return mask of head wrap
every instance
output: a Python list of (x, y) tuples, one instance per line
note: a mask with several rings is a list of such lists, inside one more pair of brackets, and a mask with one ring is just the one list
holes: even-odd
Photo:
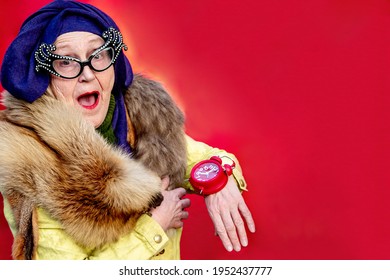
[[(120, 30), (115, 23), (108, 15), (91, 5), (74, 1), (58, 0), (50, 3), (39, 10), (26, 19), (21, 28), (18, 34), (5, 53), (1, 70), (1, 82), (4, 88), (14, 96), (25, 101), (32, 102), (39, 98), (46, 90), (50, 82), (50, 75), (44, 71), (36, 72), (35, 68), (36, 64), (34, 55), (41, 43), (52, 44), (59, 35), (69, 32), (76, 31), (86, 31), (100, 36), (111, 27)], [(115, 80), (113, 92), (116, 102), (116, 106), (113, 119), (113, 127), (119, 146), (123, 146), (128, 152), (130, 148), (126, 140), (127, 134), (127, 125), (123, 95), (123, 91), (131, 84), (133, 77), (132, 69), (128, 60), (121, 50), (121, 52), (114, 65), (115, 71)]]

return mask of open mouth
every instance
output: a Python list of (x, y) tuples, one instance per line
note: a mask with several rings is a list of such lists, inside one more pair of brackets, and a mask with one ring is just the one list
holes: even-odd
[(87, 109), (93, 109), (98, 105), (99, 101), (99, 92), (95, 91), (93, 92), (91, 92), (80, 95), (77, 99), (78, 103), (83, 107)]

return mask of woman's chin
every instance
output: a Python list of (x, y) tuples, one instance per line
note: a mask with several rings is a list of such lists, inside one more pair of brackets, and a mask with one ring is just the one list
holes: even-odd
[(94, 127), (97, 128), (103, 123), (104, 118), (99, 118), (101, 117), (88, 115), (83, 114), (85, 120)]

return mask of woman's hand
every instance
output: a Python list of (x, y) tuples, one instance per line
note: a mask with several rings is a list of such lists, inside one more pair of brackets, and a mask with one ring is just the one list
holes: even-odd
[(171, 228), (179, 228), (183, 226), (183, 219), (187, 219), (189, 215), (185, 209), (190, 206), (190, 200), (187, 198), (181, 198), (186, 194), (186, 190), (183, 188), (178, 188), (171, 190), (167, 190), (169, 183), (169, 177), (162, 178), (162, 194), (164, 198), (160, 206), (156, 208), (151, 210), (152, 218), (156, 220), (165, 231)]
[(245, 228), (244, 219), (250, 232), (255, 233), (255, 224), (251, 214), (241, 194), (234, 178), (230, 175), (227, 185), (220, 191), (214, 194), (206, 196), (205, 199), (206, 205), (210, 216), (214, 224), (216, 235), (218, 235), (227, 251), (240, 251), (242, 246), (247, 246), (248, 240)]

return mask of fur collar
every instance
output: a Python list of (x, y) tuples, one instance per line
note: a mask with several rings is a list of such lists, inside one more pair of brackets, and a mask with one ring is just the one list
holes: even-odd
[(160, 84), (137, 75), (132, 85), (125, 94), (125, 102), (128, 112), (128, 119), (134, 133), (134, 157), (131, 158), (120, 150), (110, 145), (96, 132), (94, 128), (83, 120), (80, 113), (71, 107), (46, 94), (31, 104), (5, 94), (5, 109), (0, 119), (0, 190), (10, 203), (18, 228), (13, 247), (13, 257), (17, 259), (30, 259), (35, 257), (38, 234), (35, 207), (42, 207), (54, 218), (60, 221), (66, 231), (81, 245), (88, 248), (95, 248), (107, 243), (114, 242), (123, 234), (130, 231), (138, 217), (149, 208), (159, 205), (162, 199), (160, 188), (162, 176), (169, 176), (173, 187), (181, 184), (184, 177), (186, 162), (186, 150), (183, 125), (184, 121), (183, 115)]

